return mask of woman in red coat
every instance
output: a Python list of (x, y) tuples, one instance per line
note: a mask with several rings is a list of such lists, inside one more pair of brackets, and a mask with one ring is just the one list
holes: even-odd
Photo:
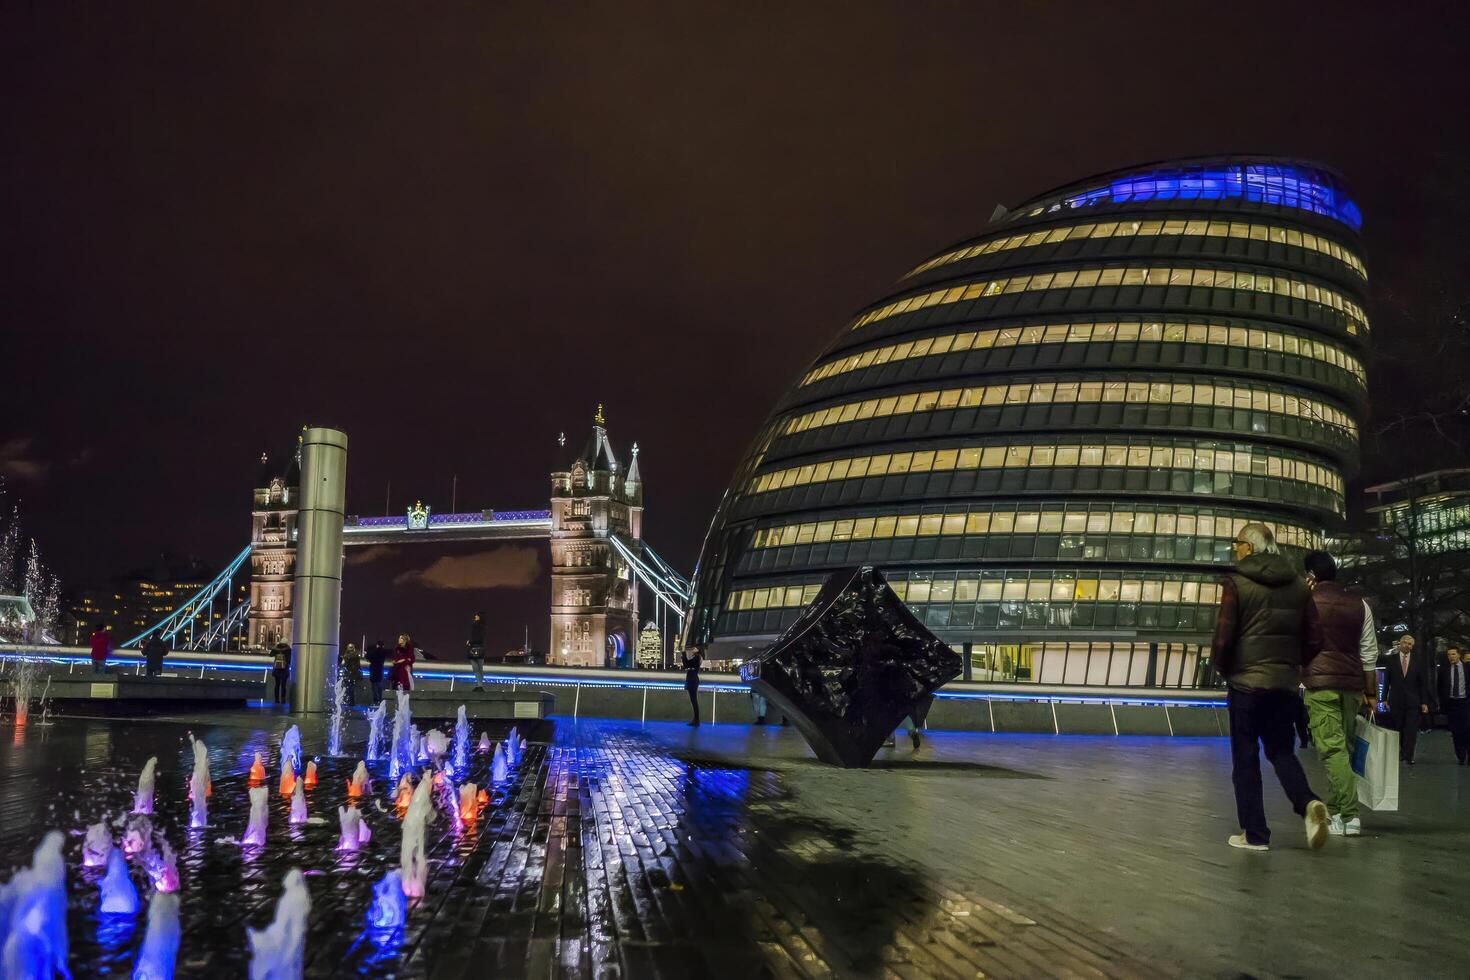
[(400, 634), (392, 656), (391, 685), (393, 690), (411, 691), (413, 686), (412, 668), (416, 661), (416, 651), (411, 638), (406, 634)]

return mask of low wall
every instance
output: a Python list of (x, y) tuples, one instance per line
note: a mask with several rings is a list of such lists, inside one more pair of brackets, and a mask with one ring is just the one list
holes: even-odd
[[(941, 690), (927, 720), (929, 729), (976, 732), (1134, 735), (1221, 736), (1227, 732), (1223, 690), (1096, 687), (1020, 683), (998, 684), (953, 682)], [(688, 721), (690, 710), (682, 672), (485, 665), (486, 682), (545, 691), (555, 697), (555, 716), (662, 721)], [(733, 674), (704, 674), (699, 697), (704, 722), (749, 724), (754, 721), (753, 703), (746, 686)], [(269, 658), (261, 655), (172, 652), (165, 661), (165, 670), (182, 674), (198, 670), (198, 677), (219, 672), (263, 678), (269, 674)], [(42, 659), (69, 670), (87, 670), (90, 662), (88, 648), (0, 646), (0, 660)], [(474, 682), (468, 664), (424, 661), (414, 673), (417, 687), (447, 692)], [(138, 651), (120, 650), (108, 661), (115, 670), (142, 671)], [(779, 715), (773, 711), (768, 721), (779, 724)]]

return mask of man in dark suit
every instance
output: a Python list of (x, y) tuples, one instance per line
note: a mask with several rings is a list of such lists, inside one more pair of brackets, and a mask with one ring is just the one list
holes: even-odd
[(1416, 742), (1423, 718), (1429, 712), (1430, 684), (1423, 662), (1424, 656), (1414, 653), (1415, 639), (1406, 633), (1385, 654), (1390, 726), (1400, 733), (1400, 760), (1414, 766)]
[(1470, 765), (1470, 665), (1457, 646), (1451, 645), (1446, 652), (1446, 664), (1441, 668), (1438, 686), (1439, 708), (1446, 714), (1458, 765)]

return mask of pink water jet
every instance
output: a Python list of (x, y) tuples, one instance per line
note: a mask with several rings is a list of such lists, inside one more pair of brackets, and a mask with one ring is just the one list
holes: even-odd
[(308, 814), (303, 781), (296, 784), (291, 799), (291, 805), (289, 817), (289, 822), (294, 825), (306, 823), (308, 819)]
[(250, 805), (250, 809), (246, 828), (241, 838), (241, 844), (245, 846), (264, 847), (266, 843), (267, 828), (269, 811), (269, 791), (265, 786), (251, 787), (248, 792)]
[(175, 892), (180, 888), (180, 883), (175, 854), (172, 848), (161, 834), (156, 834), (153, 845), (143, 855), (143, 865), (158, 892), (169, 893)]
[(202, 741), (196, 739), (193, 743), (194, 767), (190, 781), (191, 827), (200, 829), (208, 825), (207, 799), (210, 791), (210, 782), (207, 749)]
[(359, 810), (355, 807), (342, 806), (338, 808), (340, 831), (337, 849), (343, 851), (356, 851), (371, 840), (371, 830), (363, 819)]

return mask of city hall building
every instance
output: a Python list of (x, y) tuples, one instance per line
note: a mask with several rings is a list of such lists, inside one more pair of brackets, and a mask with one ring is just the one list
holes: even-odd
[(871, 562), (932, 631), (968, 653), (973, 679), (1075, 684), (1194, 686), (1209, 681), (1208, 645), (1231, 541), (1244, 522), (1263, 521), (1290, 548), (1312, 548), (1344, 511), (1344, 477), (1355, 468), (1365, 400), (1366, 272), (1359, 250), (1360, 213), (1340, 176), (1316, 164), (1278, 158), (1233, 156), (1150, 164), (1082, 180), (998, 213), (984, 233), (929, 256), (901, 277), (895, 290), (857, 313), (775, 406), (738, 468), (708, 534), (697, 573), (691, 639), (712, 644), (710, 658), (735, 658), (764, 646), (793, 621), (832, 569)]

